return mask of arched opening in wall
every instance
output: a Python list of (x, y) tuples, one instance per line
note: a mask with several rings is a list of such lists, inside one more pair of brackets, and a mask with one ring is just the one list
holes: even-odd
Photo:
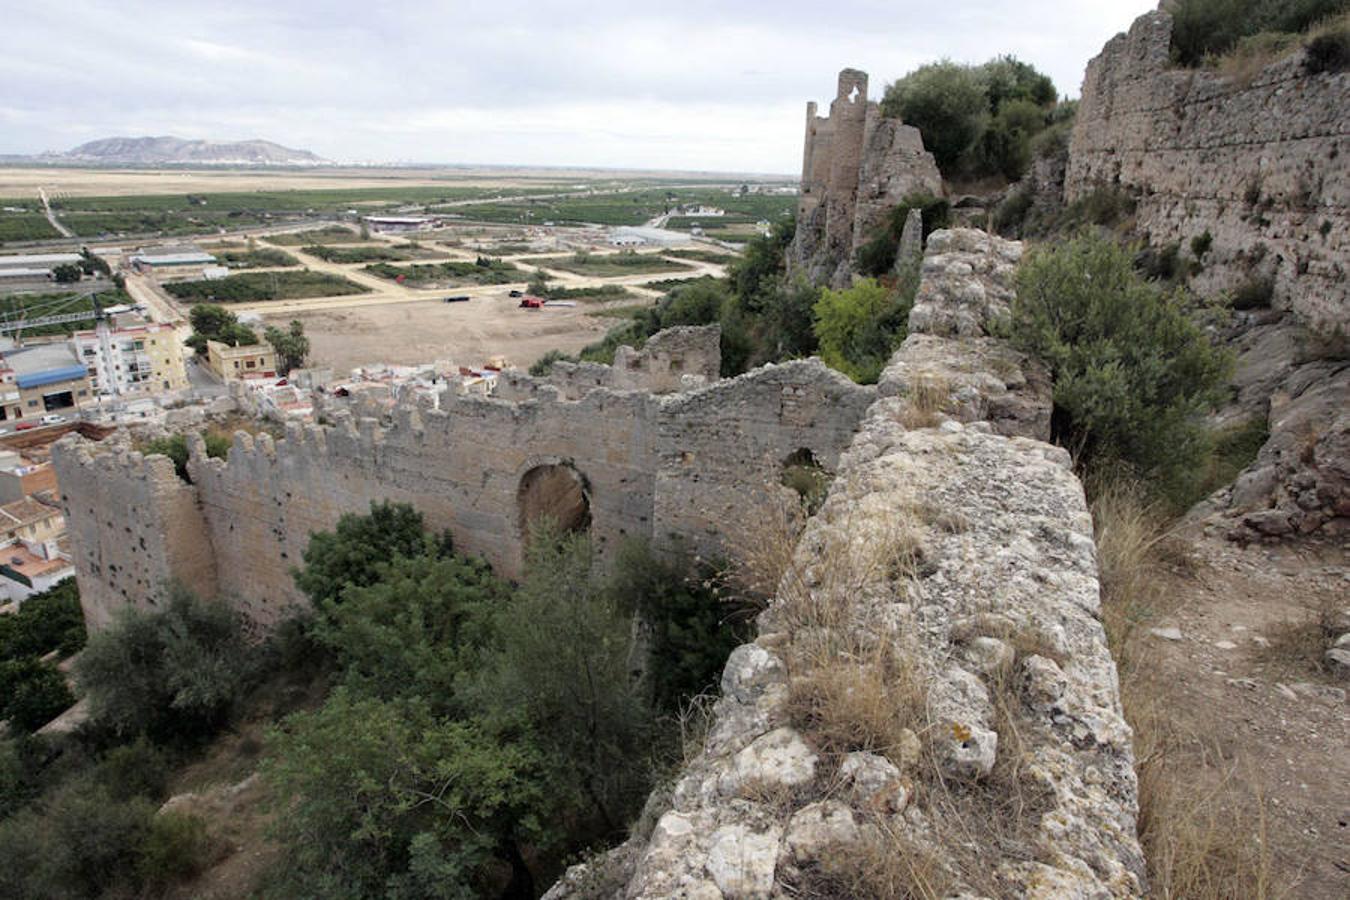
[(780, 483), (796, 492), (801, 499), (803, 505), (809, 515), (814, 515), (826, 498), (833, 475), (824, 468), (812, 451), (806, 448), (799, 448), (787, 456), (781, 464)]
[(589, 530), (591, 523), (589, 490), (585, 477), (570, 465), (560, 463), (535, 466), (522, 477), (518, 492), (519, 523), (522, 536), (528, 537), (531, 527), (539, 520), (547, 518), (563, 532), (584, 532)]

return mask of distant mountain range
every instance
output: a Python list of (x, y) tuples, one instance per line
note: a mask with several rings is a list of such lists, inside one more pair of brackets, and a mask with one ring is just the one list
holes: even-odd
[(301, 166), (318, 166), (332, 164), (310, 151), (289, 148), (266, 140), (252, 140), (225, 142), (189, 140), (168, 136), (155, 137), (114, 137), (87, 142), (67, 152), (48, 152), (28, 158), (32, 161), (49, 164), (154, 166), (161, 165)]

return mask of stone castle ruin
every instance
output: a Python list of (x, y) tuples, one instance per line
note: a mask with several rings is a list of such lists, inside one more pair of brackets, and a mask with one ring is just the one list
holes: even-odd
[[(875, 394), (813, 360), (765, 367), (738, 378), (707, 383), (718, 372), (718, 329), (683, 329), (654, 338), (644, 353), (619, 353), (616, 367), (564, 367), (548, 380), (513, 374), (493, 397), (455, 396), (439, 410), (403, 404), (387, 420), (346, 410), (332, 412), (333, 425), (289, 425), (284, 439), (237, 433), (227, 461), (207, 458), (200, 438), (191, 438), (190, 484), (178, 478), (169, 459), (71, 439), (54, 451), (87, 623), (102, 628), (121, 606), (149, 604), (169, 580), (240, 605), (256, 628), (267, 629), (304, 600), (291, 580), (312, 532), (331, 529), (343, 513), (365, 513), (371, 502), (387, 499), (413, 504), (434, 530), (449, 529), (459, 551), (481, 556), (507, 577), (519, 575), (528, 524), (542, 515), (590, 533), (602, 564), (629, 537), (647, 540), (660, 552), (716, 554), (757, 490), (778, 482), (784, 461), (806, 454), (832, 471)], [(670, 392), (677, 375), (700, 387), (659, 394), (639, 384)]]
[(846, 68), (839, 73), (837, 93), (827, 117), (818, 117), (816, 102), (807, 103), (805, 141), (796, 234), (789, 255), (790, 267), (815, 282), (840, 287), (849, 284), (855, 254), (894, 207), (913, 195), (942, 196), (943, 182), (933, 157), (925, 149), (918, 129), (882, 114), (878, 102), (868, 100), (868, 74)]

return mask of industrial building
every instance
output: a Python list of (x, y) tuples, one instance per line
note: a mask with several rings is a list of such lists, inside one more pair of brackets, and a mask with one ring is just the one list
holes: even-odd
[(692, 242), (690, 235), (682, 232), (642, 226), (624, 226), (610, 229), (608, 241), (611, 245), (617, 247), (638, 247), (642, 246), (671, 247), (685, 246)]
[(66, 343), (45, 343), (19, 347), (6, 339), (3, 343), (9, 345), (8, 349), (0, 348), (0, 394), (5, 398), (0, 407), (0, 420), (35, 418), (45, 414), (88, 404), (94, 396), (85, 366), (75, 354), (73, 347)]
[(440, 225), (440, 219), (434, 217), (412, 216), (363, 216), (362, 221), (370, 230), (385, 233), (394, 233), (411, 232), (431, 229)]

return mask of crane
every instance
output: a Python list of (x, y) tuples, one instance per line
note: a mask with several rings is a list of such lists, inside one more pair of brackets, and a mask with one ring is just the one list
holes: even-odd
[[(54, 324), (67, 324), (95, 319), (97, 327), (106, 325), (108, 314), (100, 302), (97, 291), (90, 295), (94, 309), (68, 313), (57, 313), (29, 318), (30, 310), (18, 309), (14, 318), (7, 317), (0, 322), (0, 334), (14, 333), (17, 340), (24, 329)], [(66, 306), (75, 298), (63, 298), (40, 305), (38, 307)], [(144, 307), (137, 305), (130, 308), (137, 311), (143, 311)]]

